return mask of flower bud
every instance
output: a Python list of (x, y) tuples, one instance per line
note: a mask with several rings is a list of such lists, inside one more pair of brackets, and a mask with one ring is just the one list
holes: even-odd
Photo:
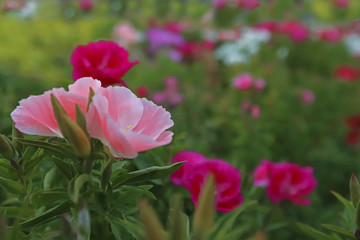
[(359, 201), (360, 197), (360, 185), (355, 175), (353, 173), (350, 180), (350, 186), (351, 200), (354, 206), (356, 207)]
[(1, 134), (0, 135), (0, 152), (3, 156), (5, 158), (12, 161), (15, 156), (14, 151), (10, 143), (9, 139), (5, 136)]

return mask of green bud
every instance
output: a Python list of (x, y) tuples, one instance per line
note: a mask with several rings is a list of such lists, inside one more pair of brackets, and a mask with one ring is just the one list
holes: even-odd
[(141, 220), (143, 224), (147, 240), (166, 240), (166, 236), (162, 227), (162, 226), (153, 209), (148, 203), (146, 199), (140, 199), (139, 202), (139, 211)]
[(15, 155), (13, 148), (9, 139), (5, 136), (1, 134), (0, 135), (0, 152), (3, 156), (5, 158), (11, 161), (12, 160), (14, 159)]
[(198, 203), (198, 207), (195, 212), (194, 219), (194, 229), (193, 227), (194, 235), (194, 239), (207, 239), (207, 235), (211, 228), (214, 220), (215, 212), (215, 189), (214, 176), (210, 175), (207, 180), (204, 186), (200, 195)]
[(359, 201), (360, 197), (360, 185), (355, 175), (353, 174), (352, 173), (350, 180), (350, 186), (351, 200), (354, 206), (356, 207)]
[(17, 141), (17, 139), (22, 139), (24, 138), (24, 134), (18, 130), (15, 126), (15, 124), (13, 124), (12, 135), (12, 141), (14, 146), (16, 150), (20, 155), (21, 151), (22, 153), (23, 145)]
[[(86, 158), (90, 155), (91, 149), (91, 145), (89, 140), (86, 134), (80, 126), (76, 123), (68, 116), (63, 108), (60, 103), (52, 93), (51, 98), (54, 114), (61, 132), (64, 137), (69, 143), (73, 148), (77, 156), (81, 157)], [(83, 120), (79, 120), (80, 122)]]

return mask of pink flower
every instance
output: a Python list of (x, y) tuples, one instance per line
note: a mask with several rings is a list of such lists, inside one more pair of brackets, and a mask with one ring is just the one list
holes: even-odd
[(188, 151), (179, 153), (173, 158), (172, 163), (177, 162), (186, 161), (177, 171), (172, 174), (170, 178), (173, 183), (184, 187), (190, 192), (193, 203), (197, 206), (199, 197), (207, 178), (211, 174), (213, 174), (215, 179), (216, 197), (216, 208), (218, 211), (227, 212), (233, 210), (243, 202), (242, 196), (240, 192), (241, 188), (241, 176), (239, 171), (228, 163), (222, 160), (214, 159), (208, 160), (202, 155), (196, 152), (189, 152)]
[(174, 77), (169, 77), (164, 80), (164, 84), (166, 88), (164, 91), (160, 92), (155, 92), (153, 95), (153, 101), (158, 104), (161, 104), (166, 102), (170, 107), (174, 107), (184, 101), (184, 96), (180, 93), (178, 91), (178, 80)]
[(254, 86), (255, 90), (260, 91), (261, 91), (265, 88), (266, 84), (265, 80), (261, 78), (260, 78), (256, 80), (255, 79)]
[(10, 114), (15, 123), (15, 127), (26, 134), (46, 136), (53, 136), (62, 137), (60, 130), (54, 115), (50, 97), (50, 94), (54, 94), (70, 117), (76, 121), (75, 104), (78, 104), (82, 111), (85, 112), (88, 104), (89, 89), (91, 87), (95, 92), (102, 91), (100, 82), (91, 78), (81, 78), (73, 84), (69, 85), (69, 91), (66, 91), (62, 88), (57, 88), (47, 91), (43, 94), (38, 96), (30, 96), (29, 98), (21, 100), (18, 107)]
[(258, 167), (254, 170), (253, 175), (254, 180), (253, 185), (256, 186), (268, 186), (269, 184), (269, 180), (271, 171), (273, 164), (273, 163), (265, 159), (263, 159)]
[(139, 61), (128, 62), (129, 55), (127, 51), (116, 43), (111, 41), (101, 41), (97, 42), (91, 43), (85, 46), (78, 46), (73, 52), (71, 58), (71, 63), (73, 66), (73, 77), (74, 81), (82, 77), (92, 77), (101, 81), (103, 87), (114, 84), (120, 84), (126, 86), (125, 82), (121, 78), (124, 74), (134, 66)]
[[(52, 109), (50, 94), (54, 94), (71, 119), (76, 120), (75, 104), (77, 104), (85, 115), (87, 127), (87, 129), (91, 137), (99, 139), (104, 144), (108, 146), (115, 157), (122, 157), (133, 158), (137, 156), (137, 152), (164, 145), (171, 142), (173, 133), (165, 130), (173, 126), (173, 122), (170, 118), (170, 114), (166, 110), (143, 98), (139, 99), (127, 88), (118, 86), (114, 87), (102, 88), (100, 81), (89, 78), (81, 78), (73, 84), (69, 85), (69, 91), (66, 91), (62, 88), (55, 88), (38, 96), (31, 96), (28, 98), (20, 101), (20, 105), (10, 114), (15, 124), (16, 128), (27, 134), (62, 137)], [(87, 112), (88, 99), (90, 88), (94, 90), (95, 94)]]
[(346, 64), (337, 66), (334, 72), (335, 77), (339, 78), (348, 82), (352, 82), (357, 80), (359, 77), (359, 73), (356, 68), (350, 65), (344, 65)]
[(195, 152), (188, 151), (184, 151), (175, 155), (172, 160), (172, 163), (181, 162), (186, 161), (181, 167), (170, 176), (171, 181), (176, 185), (182, 186), (186, 185), (185, 184), (186, 179), (184, 179), (184, 174), (191, 169), (193, 165), (207, 160), (202, 154)]
[(145, 86), (140, 86), (136, 89), (136, 93), (138, 97), (147, 97), (149, 93), (149, 91), (147, 87)]
[(260, 107), (257, 105), (252, 105), (251, 108), (251, 116), (256, 119), (257, 118), (259, 118), (260, 114)]
[(261, 22), (255, 25), (254, 28), (262, 30), (266, 30), (270, 32), (274, 32), (277, 31), (278, 27), (279, 24), (277, 22), (271, 21), (264, 21), (266, 22)]
[(225, 29), (223, 30), (219, 30), (218, 35), (219, 40), (222, 41), (234, 41), (240, 38), (241, 37), (241, 33), (240, 30), (236, 29)]
[(227, 4), (227, 0), (214, 0), (213, 3), (213, 5), (215, 9), (219, 9), (224, 8)]
[(278, 30), (282, 33), (287, 34), (291, 39), (292, 41), (296, 42), (300, 42), (304, 41), (308, 38), (310, 33), (308, 29), (300, 22), (296, 21), (289, 21), (291, 22), (287, 22), (280, 24), (279, 23)]
[(253, 79), (252, 75), (248, 74), (243, 74), (236, 76), (233, 81), (233, 85), (236, 89), (244, 91), (250, 89), (252, 87), (252, 83)]
[(335, 43), (339, 42), (342, 38), (342, 32), (337, 28), (331, 28), (327, 29), (322, 29), (318, 34), (321, 40), (331, 43)]
[(112, 87), (111, 86), (106, 88), (98, 94), (93, 95), (92, 102), (86, 115), (87, 129), (91, 137), (99, 139), (103, 144), (108, 146), (112, 153), (116, 157), (135, 158), (138, 152), (165, 145), (171, 142), (173, 133), (165, 130), (173, 126), (173, 122), (170, 118), (170, 113), (163, 108), (144, 98), (140, 99), (127, 88), (118, 86)]
[(248, 10), (252, 10), (256, 8), (260, 5), (260, 2), (257, 0), (239, 0), (236, 2), (236, 6), (237, 4), (238, 6)]
[(303, 91), (302, 91), (301, 95), (301, 99), (304, 104), (310, 104), (314, 102), (315, 101), (315, 97), (314, 93), (310, 90), (305, 90)]
[(94, 4), (95, 3), (91, 0), (80, 0), (79, 5), (81, 10), (85, 11), (89, 11), (93, 8)]
[(334, 4), (338, 7), (343, 8), (347, 8), (350, 3), (349, 0), (334, 0)]
[(123, 22), (119, 22), (114, 28), (114, 31), (113, 31), (118, 43), (123, 46), (129, 46), (135, 43), (139, 40), (138, 37), (137, 31), (136, 30), (130, 22), (125, 22), (127, 21)]
[(249, 110), (252, 104), (250, 100), (244, 100), (241, 104), (241, 109), (246, 112)]
[(305, 197), (310, 194), (317, 186), (317, 182), (313, 174), (313, 167), (305, 167), (303, 168), (296, 164), (290, 163), (278, 163), (272, 167), (269, 180), (269, 184), (267, 188), (267, 194), (273, 203), (278, 203), (284, 200), (294, 202), (292, 203), (303, 205), (308, 205), (312, 202), (310, 200)]
[(254, 170), (253, 174), (254, 180), (253, 184), (256, 186), (262, 186), (267, 187), (267, 194), (270, 199), (273, 203), (278, 203), (284, 200), (293, 202), (293, 203), (302, 205), (306, 205), (310, 204), (310, 200), (305, 198), (308, 195), (316, 188), (317, 182), (313, 174), (313, 167), (305, 167), (303, 168), (296, 164), (292, 163), (273, 163), (265, 159), (260, 162), (262, 163)]

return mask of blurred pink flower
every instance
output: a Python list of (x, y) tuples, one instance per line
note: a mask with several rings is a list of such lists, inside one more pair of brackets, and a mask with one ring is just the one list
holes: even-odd
[(116, 43), (111, 41), (100, 41), (87, 44), (86, 46), (78, 46), (73, 52), (71, 56), (71, 63), (73, 66), (73, 77), (74, 81), (82, 77), (92, 77), (100, 81), (104, 87), (114, 84), (120, 84), (126, 86), (126, 83), (120, 78), (135, 65), (139, 62), (138, 61), (128, 62), (129, 55), (127, 51)]
[(139, 40), (138, 35), (136, 30), (130, 22), (122, 21), (124, 22), (120, 22), (115, 26), (113, 31), (115, 36), (116, 41), (121, 45), (125, 47), (126, 47), (138, 42)]
[(250, 89), (252, 86), (253, 78), (251, 74), (243, 74), (236, 76), (233, 81), (233, 85), (236, 89), (244, 91)]
[(254, 85), (253, 83), (255, 90), (260, 91), (261, 91), (266, 87), (266, 83), (264, 79), (260, 78), (256, 80), (255, 79)]
[(87, 129), (91, 137), (99, 139), (103, 144), (108, 146), (110, 150), (115, 157), (135, 158), (138, 152), (165, 145), (171, 142), (173, 133), (165, 130), (173, 126), (173, 122), (170, 117), (170, 113), (163, 108), (144, 98), (139, 98), (128, 89), (124, 87), (114, 86), (103, 89), (99, 94), (94, 95), (88, 111), (86, 114)]
[(155, 92), (153, 95), (152, 99), (155, 103), (159, 104), (166, 103), (171, 107), (174, 107), (184, 101), (184, 97), (178, 90), (178, 80), (174, 77), (169, 77), (164, 80), (165, 90), (161, 92)]
[(290, 37), (292, 41), (297, 42), (301, 42), (306, 40), (309, 36), (310, 32), (307, 27), (302, 24), (301, 22), (297, 21), (289, 21), (291, 22), (286, 22), (279, 24), (278, 28), (279, 32), (286, 34)]
[(238, 6), (248, 10), (252, 10), (258, 7), (260, 4), (259, 0), (238, 0), (234, 3)]
[(305, 167), (303, 168), (296, 164), (292, 163), (277, 163), (279, 164), (274, 164), (271, 170), (269, 181), (269, 184), (267, 188), (267, 194), (273, 203), (278, 203), (284, 200), (294, 202), (292, 203), (303, 205), (309, 205), (311, 201), (305, 197), (310, 194), (317, 186), (317, 182), (314, 176), (312, 167)]
[(94, 4), (93, 0), (80, 0), (79, 3), (80, 9), (83, 11), (89, 11), (93, 8)]
[(266, 22), (261, 22), (255, 25), (254, 28), (264, 30), (266, 30), (270, 32), (273, 32), (278, 30), (278, 25), (280, 24), (274, 21), (264, 21)]
[(135, 91), (138, 97), (147, 97), (149, 93), (149, 91), (147, 87), (145, 86), (140, 86), (136, 88), (136, 91)]
[(241, 176), (239, 171), (228, 163), (222, 160), (214, 159), (208, 160), (201, 154), (194, 152), (183, 152), (178, 154), (173, 158), (172, 162), (188, 161), (184, 165), (171, 175), (171, 179), (174, 184), (185, 187), (190, 193), (195, 207), (197, 207), (199, 197), (207, 178), (210, 174), (214, 174), (216, 193), (216, 210), (226, 212), (233, 210), (244, 201), (240, 192), (241, 188)]
[(25, 7), (26, 6), (26, 2), (22, 0), (20, 1), (10, 0), (6, 0), (5, 2), (4, 0), (3, 7), (5, 11), (19, 10)]
[(250, 100), (244, 100), (241, 104), (241, 109), (246, 112), (249, 110), (252, 104)]
[(203, 155), (197, 152), (188, 151), (184, 151), (175, 155), (172, 160), (172, 163), (187, 161), (181, 167), (170, 176), (171, 181), (176, 185), (182, 186), (186, 186), (185, 185), (186, 178), (185, 180), (184, 177), (185, 172), (190, 171), (193, 165), (207, 160)]
[(266, 159), (262, 159), (260, 165), (254, 170), (253, 175), (254, 180), (253, 185), (256, 186), (268, 186), (269, 184), (269, 180), (272, 166), (274, 164)]
[(50, 95), (53, 94), (59, 101), (71, 119), (76, 120), (75, 104), (79, 105), (82, 111), (85, 112), (88, 104), (89, 89), (91, 87), (95, 93), (102, 91), (101, 82), (90, 78), (81, 78), (73, 84), (69, 85), (69, 91), (65, 91), (63, 88), (55, 88), (44, 93), (44, 94), (36, 96), (31, 96), (26, 99), (21, 100), (18, 107), (10, 114), (15, 124), (15, 127), (22, 132), (33, 135), (50, 136), (62, 137), (61, 133), (53, 112)]
[(331, 43), (335, 43), (339, 42), (342, 38), (343, 35), (339, 28), (330, 28), (328, 29), (322, 29), (318, 34), (319, 38), (323, 40), (324, 41)]
[(278, 203), (284, 200), (294, 202), (292, 203), (303, 205), (307, 205), (311, 203), (309, 199), (306, 199), (306, 196), (310, 194), (317, 186), (317, 182), (314, 176), (312, 167), (301, 167), (297, 164), (284, 162), (285, 163), (273, 163), (267, 160), (262, 160), (260, 164), (253, 173), (254, 180), (253, 184), (256, 186), (262, 186), (267, 187), (267, 194), (270, 199), (273, 203)]
[(257, 118), (261, 117), (260, 116), (260, 107), (257, 105), (252, 105), (251, 108), (251, 116), (256, 119)]
[(359, 72), (354, 66), (345, 64), (344, 64), (337, 66), (334, 71), (334, 73), (335, 77), (345, 81), (348, 82), (352, 82), (358, 80), (359, 76), (360, 76)]
[(240, 30), (236, 29), (222, 29), (224, 30), (219, 30), (218, 35), (218, 39), (221, 41), (234, 41), (240, 38), (241, 37), (241, 33)]
[(334, 0), (334, 4), (338, 7), (343, 8), (347, 8), (350, 3), (350, 1), (348, 0)]
[(315, 97), (314, 93), (310, 90), (305, 90), (303, 91), (302, 91), (301, 95), (301, 99), (304, 104), (310, 104), (314, 102), (315, 101)]
[(219, 9), (224, 8), (227, 4), (227, 0), (213, 0), (213, 5), (215, 9)]

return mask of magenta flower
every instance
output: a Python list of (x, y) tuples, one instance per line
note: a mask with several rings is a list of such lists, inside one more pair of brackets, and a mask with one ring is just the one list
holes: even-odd
[(193, 165), (208, 160), (201, 154), (196, 152), (188, 151), (184, 151), (175, 155), (172, 160), (172, 163), (181, 162), (185, 161), (185, 163), (175, 172), (170, 176), (171, 181), (176, 185), (182, 186), (184, 187), (186, 179), (184, 179), (185, 172), (189, 171), (189, 169), (191, 169)]
[(348, 0), (334, 0), (334, 4), (338, 7), (343, 8), (347, 8), (350, 3), (350, 1)]
[[(73, 84), (69, 85), (69, 91), (66, 91), (62, 88), (55, 88), (38, 96), (31, 96), (28, 98), (20, 101), (20, 105), (10, 114), (15, 124), (16, 128), (27, 134), (46, 136), (53, 136), (62, 137), (52, 109), (50, 94), (54, 94), (67, 113), (74, 121), (76, 120), (75, 105), (77, 104), (85, 115), (87, 127), (87, 129), (91, 137), (99, 139), (104, 144), (108, 146), (115, 157), (119, 157), (135, 158), (138, 152), (167, 144), (171, 142), (173, 133), (165, 130), (173, 126), (173, 122), (170, 118), (170, 114), (163, 108), (158, 106), (144, 98), (140, 99), (127, 88), (118, 86), (114, 87), (102, 88), (100, 81), (89, 78), (81, 78)], [(87, 112), (88, 99), (90, 88), (94, 90), (95, 94)]]
[(307, 27), (302, 24), (301, 22), (297, 21), (291, 21), (289, 22), (285, 22), (281, 24), (279, 24), (278, 28), (279, 32), (286, 34), (290, 37), (293, 42), (301, 42), (306, 40), (309, 36), (310, 32)]
[(115, 84), (118, 84), (126, 86), (126, 83), (120, 78), (135, 65), (139, 62), (138, 61), (128, 62), (129, 55), (127, 51), (116, 43), (111, 41), (100, 41), (98, 42), (90, 43), (85, 46), (78, 46), (73, 52), (71, 58), (71, 63), (73, 66), (73, 77), (74, 81), (82, 77), (91, 77), (100, 80), (104, 87)]
[(322, 29), (318, 34), (319, 38), (323, 40), (324, 41), (331, 43), (336, 43), (340, 41), (342, 39), (343, 35), (340, 29), (336, 28), (329, 28), (327, 29)]
[(80, 0), (79, 5), (81, 10), (84, 11), (89, 11), (93, 8), (94, 4), (93, 0)]
[(258, 167), (254, 170), (253, 175), (254, 180), (253, 185), (256, 186), (265, 186), (265, 187), (269, 185), (269, 181), (272, 165), (273, 167), (273, 163), (267, 160), (268, 159), (263, 159)]
[(92, 88), (95, 92), (102, 91), (101, 85), (100, 81), (94, 80), (91, 78), (81, 78), (73, 84), (69, 85), (69, 91), (66, 91), (62, 88), (57, 88), (47, 91), (43, 94), (38, 96), (30, 96), (29, 98), (21, 100), (18, 107), (10, 114), (15, 124), (15, 127), (26, 134), (46, 136), (51, 136), (62, 137), (60, 130), (54, 115), (50, 97), (50, 94), (54, 94), (70, 117), (76, 121), (75, 104), (78, 104), (82, 111), (85, 112), (88, 104), (89, 88)]
[(227, 4), (227, 0), (213, 0), (213, 5), (215, 9), (219, 9), (224, 8)]
[(236, 76), (233, 81), (233, 85), (236, 89), (244, 91), (250, 89), (252, 86), (253, 78), (251, 74), (243, 74)]
[(213, 174), (215, 179), (216, 195), (216, 204), (215, 208), (219, 211), (226, 212), (233, 210), (243, 202), (242, 196), (240, 192), (241, 178), (240, 172), (225, 161), (214, 159), (208, 160), (201, 154), (194, 152), (180, 152), (173, 158), (172, 163), (176, 162), (187, 161), (176, 172), (171, 175), (171, 179), (173, 183), (184, 187), (190, 192), (194, 204), (196, 207), (198, 203), (198, 199), (207, 178), (211, 174)]
[(267, 187), (267, 194), (271, 202), (276, 203), (283, 201), (290, 201), (296, 204), (303, 205), (308, 205), (311, 203), (310, 199), (305, 198), (317, 187), (317, 182), (314, 176), (312, 167), (303, 167), (303, 168), (296, 164), (292, 163), (272, 163), (268, 161), (263, 160), (259, 166), (255, 170), (253, 174), (254, 178), (254, 186), (263, 186)]
[(124, 87), (115, 86), (106, 88), (99, 94), (94, 95), (92, 102), (86, 115), (87, 129), (91, 137), (99, 139), (103, 144), (108, 146), (115, 157), (135, 158), (138, 152), (165, 145), (171, 142), (173, 133), (165, 130), (173, 126), (173, 122), (170, 118), (170, 113), (163, 108), (144, 98), (140, 99), (128, 89)]
[(310, 90), (305, 90), (303, 91), (302, 91), (301, 95), (301, 99), (304, 104), (310, 104), (314, 102), (315, 101), (315, 97), (314, 93)]

